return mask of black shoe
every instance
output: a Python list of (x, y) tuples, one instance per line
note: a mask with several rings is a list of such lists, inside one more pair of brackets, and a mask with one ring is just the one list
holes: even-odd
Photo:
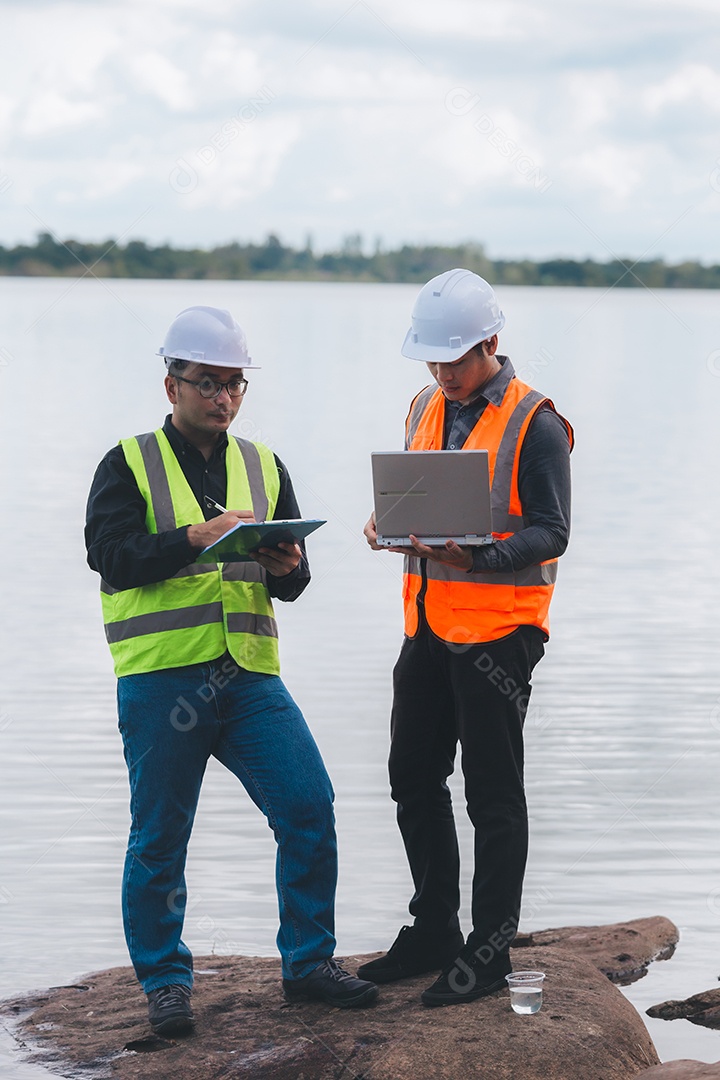
[(455, 1005), (470, 1002), (495, 992), (507, 986), (505, 975), (510, 973), (512, 969), (508, 953), (495, 954), (489, 961), (483, 960), (473, 946), (466, 945), (460, 952), (454, 961), (445, 968), (434, 984), (422, 993), (421, 1000), (427, 1006)]
[(375, 1001), (378, 995), (378, 987), (373, 983), (359, 979), (342, 969), (335, 959), (326, 959), (308, 975), (300, 979), (294, 980), (283, 979), (283, 991), (287, 1002), (296, 1002), (306, 1000), (318, 1000), (340, 1008), (363, 1007)]
[(163, 1036), (189, 1033), (194, 1027), (194, 1018), (190, 1003), (191, 989), (185, 985), (174, 984), (162, 986), (147, 993), (150, 1026), (155, 1033)]
[(464, 944), (464, 937), (460, 931), (446, 933), (441, 935), (428, 934), (413, 926), (403, 926), (389, 951), (379, 958), (361, 966), (358, 970), (358, 975), (380, 984), (396, 981), (443, 968), (457, 957)]

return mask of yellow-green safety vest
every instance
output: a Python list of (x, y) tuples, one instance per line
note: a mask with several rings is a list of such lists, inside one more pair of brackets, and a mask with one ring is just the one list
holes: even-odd
[[(101, 596), (105, 631), (118, 677), (199, 663), (220, 657), (226, 650), (240, 666), (248, 670), (270, 674), (280, 673), (277, 628), (266, 580), (266, 572), (257, 562), (252, 561), (210, 564), (192, 563), (165, 581), (119, 591), (102, 581)], [(205, 521), (204, 516), (163, 429), (119, 441), (147, 507), (146, 528), (154, 534)], [(229, 436), (226, 454), (227, 506), (252, 509), (257, 521), (272, 519), (279, 494), (279, 477), (275, 458), (268, 446)]]

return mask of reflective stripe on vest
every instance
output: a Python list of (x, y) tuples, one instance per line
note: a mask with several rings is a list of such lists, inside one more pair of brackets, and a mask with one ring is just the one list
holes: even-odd
[[(216, 658), (227, 650), (241, 667), (274, 675), (279, 672), (277, 629), (263, 568), (253, 561), (233, 563), (191, 564), (163, 582), (121, 591), (101, 581), (101, 595), (106, 634), (118, 676), (193, 664)], [(170, 531), (206, 520), (163, 430), (120, 441), (124, 454), (146, 504), (146, 529), (151, 534)], [(265, 446), (230, 436), (226, 452), (227, 504), (233, 507), (252, 509), (256, 520), (265, 520), (273, 516), (279, 492), (279, 478), (274, 454)]]
[[(536, 625), (549, 634), (548, 611), (557, 574), (557, 558), (514, 573), (468, 573), (431, 560), (425, 560), (425, 591), (422, 599), (427, 622), (431, 630), (445, 641), (461, 644), (494, 640), (510, 633), (522, 624)], [(551, 401), (514, 377), (508, 384), (501, 405), (488, 403), (464, 445), (464, 449), (487, 449), (490, 475), (493, 536), (503, 540), (525, 528), (518, 488), (519, 458), (525, 436), (535, 412), (544, 404), (554, 408)], [(410, 450), (442, 450), (444, 437), (444, 397), (441, 390), (431, 386), (420, 392), (412, 403), (406, 425), (406, 448)], [(417, 633), (419, 595), (423, 585), (422, 559), (406, 555), (403, 585), (405, 632), (410, 638)], [(573, 430), (565, 420), (571, 447)]]

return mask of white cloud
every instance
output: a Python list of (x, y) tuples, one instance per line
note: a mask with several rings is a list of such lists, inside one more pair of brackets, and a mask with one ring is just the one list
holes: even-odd
[[(329, 56), (317, 58), (315, 63), (304, 70), (301, 86), (295, 86), (294, 90), (305, 98), (323, 102), (329, 107), (343, 105), (348, 102), (381, 102), (388, 105), (411, 102), (417, 104), (443, 100), (447, 89), (447, 80), (422, 70), (416, 62), (403, 56), (378, 62), (370, 52), (350, 66), (346, 57), (334, 51)], [(287, 75), (284, 81), (288, 86)]]
[(159, 51), (155, 50), (147, 50), (140, 53), (128, 56), (126, 60), (127, 69), (139, 91), (153, 95), (170, 109), (177, 111), (188, 110), (193, 104), (195, 99), (187, 72), (182, 70)]
[(348, 188), (339, 186), (331, 186), (327, 192), (327, 197), (331, 203), (344, 203), (349, 201), (352, 197), (352, 193)]
[(271, 188), (283, 161), (301, 134), (300, 124), (284, 118), (269, 118), (261, 134), (257, 124), (249, 123), (233, 137), (215, 144), (210, 142), (184, 155), (182, 160), (191, 166), (197, 178), (191, 189), (182, 195), (182, 207), (187, 211), (213, 206), (225, 209), (257, 196)]
[(247, 45), (240, 36), (225, 29), (215, 32), (211, 31), (206, 42), (201, 44), (200, 55), (190, 75), (193, 80), (202, 82), (205, 95), (213, 94), (217, 97), (252, 95), (256, 88), (266, 82), (271, 64), (262, 60), (258, 52)]
[[(522, 147), (522, 124), (514, 113), (507, 109), (495, 111), (491, 114), (485, 111), (480, 104), (466, 116), (454, 118), (454, 126), (450, 128), (444, 127), (438, 130), (436, 137), (424, 147), (424, 156), (428, 163), (432, 161), (442, 164), (443, 169), (452, 176), (456, 189), (470, 191), (489, 181), (500, 182), (507, 180), (513, 182), (513, 171), (508, 159), (517, 147)], [(514, 148), (509, 148), (509, 140), (515, 144)]]
[(16, 103), (10, 95), (4, 94), (0, 94), (0, 139), (4, 138), (9, 131), (11, 126), (11, 121), (16, 108)]
[(28, 104), (20, 124), (20, 130), (22, 134), (31, 138), (73, 127), (77, 127), (100, 118), (103, 114), (103, 109), (100, 103), (87, 101), (72, 101), (51, 91), (38, 93)]
[(720, 112), (720, 73), (704, 64), (687, 64), (677, 70), (665, 80), (650, 87), (643, 93), (643, 102), (650, 113), (657, 113), (668, 105), (691, 104), (700, 104), (716, 112)]
[(58, 203), (65, 204), (82, 203), (86, 201), (100, 201), (123, 192), (132, 184), (145, 175), (146, 170), (142, 165), (119, 161), (86, 162), (80, 183), (71, 187), (61, 182), (58, 186)]
[(605, 206), (625, 203), (643, 186), (647, 172), (647, 161), (645, 153), (642, 149), (629, 147), (619, 147), (611, 143), (600, 143), (591, 149), (570, 158), (563, 163), (563, 172), (566, 179), (575, 190), (596, 189), (603, 193), (606, 199)]
[(609, 124), (619, 111), (627, 107), (626, 87), (618, 74), (610, 70), (603, 70), (594, 72), (574, 71), (561, 79), (561, 88), (562, 100), (576, 130), (587, 133), (589, 129)]
[(385, 16), (388, 24), (391, 28), (409, 29), (413, 34), (418, 33), (454, 39), (461, 37), (481, 44), (500, 40), (504, 41), (535, 37), (540, 29), (548, 24), (543, 6), (514, 0), (507, 0), (502, 4), (480, 0), (444, 0), (442, 6), (418, 3), (414, 0), (396, 0), (379, 9)]

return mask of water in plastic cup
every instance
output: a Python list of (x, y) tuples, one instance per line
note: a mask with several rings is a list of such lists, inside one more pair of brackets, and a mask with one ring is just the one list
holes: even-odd
[(505, 977), (509, 987), (512, 1010), (519, 1014), (533, 1014), (540, 1010), (542, 1003), (542, 984), (545, 977), (544, 973), (535, 971), (522, 971), (520, 972), (512, 972)]

